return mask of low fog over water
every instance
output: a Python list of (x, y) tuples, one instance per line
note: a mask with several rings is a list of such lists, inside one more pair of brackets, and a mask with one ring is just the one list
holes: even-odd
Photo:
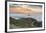
[(10, 14), (9, 16), (16, 19), (25, 18), (33, 18), (37, 20), (38, 21), (42, 21), (42, 14), (40, 14), (34, 15), (36, 14), (32, 15), (30, 14), (31, 15), (25, 14)]

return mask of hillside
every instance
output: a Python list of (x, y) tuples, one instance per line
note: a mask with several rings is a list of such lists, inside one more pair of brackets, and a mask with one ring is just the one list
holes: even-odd
[(40, 20), (40, 22), (35, 19), (31, 18), (24, 18), (18, 19), (18, 20), (11, 17), (10, 18), (10, 25), (12, 25), (17, 26), (14, 28), (18, 27), (16, 28), (26, 28), (37, 27), (42, 27), (42, 22)]

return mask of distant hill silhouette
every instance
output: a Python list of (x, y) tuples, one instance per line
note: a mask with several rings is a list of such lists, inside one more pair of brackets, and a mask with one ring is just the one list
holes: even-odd
[(14, 24), (16, 26), (20, 26), (22, 28), (27, 27), (31, 28), (29, 27), (42, 27), (42, 22), (40, 20), (40, 22), (33, 18), (22, 18), (17, 20), (11, 17), (10, 18), (10, 24)]

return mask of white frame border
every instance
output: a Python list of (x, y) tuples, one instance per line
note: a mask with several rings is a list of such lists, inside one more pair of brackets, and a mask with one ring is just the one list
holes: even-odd
[[(27, 3), (15, 2), (7, 2), (7, 17), (8, 15), (7, 20), (7, 30), (8, 32), (13, 31), (19, 31), (30, 30), (37, 30), (44, 29), (44, 4), (40, 4), (34, 3)], [(13, 29), (9, 29), (9, 4), (27, 4), (38, 5), (42, 5), (42, 19), (43, 23), (42, 21), (42, 27), (38, 28), (25, 28)]]

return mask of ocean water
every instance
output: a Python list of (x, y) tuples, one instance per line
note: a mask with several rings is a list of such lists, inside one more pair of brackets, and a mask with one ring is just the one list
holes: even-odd
[(42, 14), (36, 14), (38, 15), (35, 14), (31, 15), (30, 13), (29, 17), (27, 14), (9, 14), (9, 17), (16, 18), (14, 19), (26, 18), (33, 18), (37, 20), (38, 21), (42, 21)]

